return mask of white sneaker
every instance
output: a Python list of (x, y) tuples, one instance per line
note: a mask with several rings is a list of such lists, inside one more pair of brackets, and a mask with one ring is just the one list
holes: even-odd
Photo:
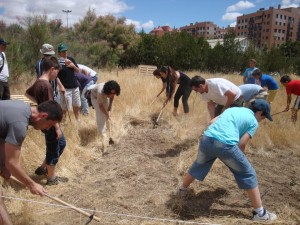
[(263, 216), (259, 216), (255, 211), (253, 211), (253, 215), (252, 220), (255, 221), (262, 221), (271, 220), (275, 220), (277, 219), (277, 215), (274, 213), (268, 211), (264, 209), (264, 213)]

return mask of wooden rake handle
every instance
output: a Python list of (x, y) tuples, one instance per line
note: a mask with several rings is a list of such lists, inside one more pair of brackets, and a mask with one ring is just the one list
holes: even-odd
[[(56, 197), (52, 196), (49, 194), (45, 193), (44, 195), (49, 198), (64, 205), (69, 207), (74, 210), (88, 217), (90, 217), (90, 219), (97, 220), (95, 221), (101, 222), (101, 219), (100, 218), (95, 216), (92, 214), (90, 214), (87, 212), (68, 203)], [(23, 186), (23, 183), (22, 183), (16, 178), (12, 176), (10, 178), (18, 183), (22, 184)]]
[(100, 222), (101, 222), (101, 219), (99, 217), (92, 215), (87, 212), (68, 203), (56, 197), (52, 196), (48, 194), (43, 194), (47, 197), (51, 199), (64, 205), (69, 207), (74, 210), (88, 217), (91, 217), (92, 216), (92, 219), (97, 221)]

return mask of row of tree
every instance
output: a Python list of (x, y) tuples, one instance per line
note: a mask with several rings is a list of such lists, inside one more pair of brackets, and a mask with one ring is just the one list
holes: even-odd
[(279, 48), (267, 49), (258, 49), (252, 44), (243, 52), (240, 45), (237, 41), (236, 43), (234, 32), (227, 34), (224, 39), (224, 44), (218, 44), (212, 49), (204, 38), (195, 38), (185, 32), (176, 32), (168, 33), (161, 37), (154, 36), (143, 32), (137, 33), (133, 25), (126, 25), (124, 17), (118, 18), (111, 15), (97, 17), (94, 10), (89, 10), (83, 19), (70, 28), (62, 27), (62, 20), (49, 20), (46, 15), (39, 15), (20, 19), (18, 23), (6, 25), (4, 21), (0, 21), (0, 32), (2, 37), (12, 42), (7, 49), (7, 56), (10, 68), (12, 80), (19, 77), (25, 71), (31, 71), (33, 75), (35, 62), (41, 57), (39, 50), (43, 43), (49, 43), (56, 47), (59, 42), (65, 42), (69, 47), (69, 54), (75, 58), (77, 62), (96, 68), (131, 67), (141, 64), (155, 65), (159, 67), (163, 65), (170, 65), (176, 69), (187, 70), (195, 70), (226, 73), (241, 72), (248, 66), (248, 62), (250, 58), (255, 58), (258, 62), (258, 67), (268, 73), (276, 71), (283, 73), (295, 73), (300, 74), (300, 42), (288, 42), (284, 44)]

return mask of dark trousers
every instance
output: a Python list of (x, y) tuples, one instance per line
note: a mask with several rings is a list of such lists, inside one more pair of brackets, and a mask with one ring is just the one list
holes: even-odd
[(49, 130), (45, 131), (44, 130), (45, 135), (46, 145), (46, 164), (49, 165), (56, 165), (58, 161), (59, 158), (63, 152), (66, 145), (66, 141), (63, 133), (61, 138), (57, 140), (57, 135), (55, 129), (55, 127), (51, 127)]
[[(231, 107), (243, 107), (243, 105), (244, 101), (240, 99), (238, 99), (234, 101), (230, 106)], [(214, 117), (219, 116), (222, 112), (222, 110), (224, 106), (222, 105), (220, 105), (218, 104), (215, 109), (215, 113)]]
[(9, 86), (8, 82), (6, 82), (0, 81), (0, 100), (9, 100), (10, 98), (10, 93)]
[(174, 107), (177, 108), (178, 108), (179, 104), (179, 100), (182, 96), (182, 101), (184, 112), (184, 113), (188, 113), (189, 111), (188, 99), (190, 95), (192, 90), (190, 86), (188, 85), (179, 85), (174, 97)]

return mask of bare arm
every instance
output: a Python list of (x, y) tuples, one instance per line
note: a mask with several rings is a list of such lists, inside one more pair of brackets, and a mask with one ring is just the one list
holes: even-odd
[(167, 83), (166, 85), (166, 82), (164, 82), (161, 90), (157, 95), (158, 98), (162, 92), (163, 93), (165, 91)]
[(65, 93), (65, 89), (59, 78), (57, 76), (57, 84), (59, 88), (59, 91), (63, 93), (64, 95)]
[(234, 101), (236, 94), (233, 90), (229, 90), (223, 95), (227, 96), (227, 101), (224, 106), (222, 110), (222, 112), (228, 108), (230, 107), (230, 106)]
[(209, 113), (211, 119), (213, 119), (215, 114), (215, 103), (213, 101), (209, 101), (208, 103), (207, 101), (207, 106)]
[(243, 76), (243, 83), (246, 84), (246, 78), (247, 77)]
[(289, 95), (287, 95), (287, 105), (284, 111), (284, 112), (289, 111), (291, 100), (292, 99), (291, 94)]
[(245, 152), (245, 148), (247, 143), (250, 139), (251, 138), (249, 134), (247, 133), (245, 133), (240, 139), (239, 144), (239, 148), (244, 152)]
[(114, 100), (114, 96), (110, 97), (112, 98), (108, 98), (110, 99), (108, 109), (108, 111), (111, 111), (112, 105)]
[(5, 165), (6, 167), (11, 173), (14, 176), (25, 185), (29, 188), (32, 194), (43, 195), (47, 192), (46, 191), (41, 185), (35, 182), (26, 174), (24, 170), (20, 165), (19, 159), (20, 157), (20, 153), (21, 147), (7, 143), (5, 143)]

